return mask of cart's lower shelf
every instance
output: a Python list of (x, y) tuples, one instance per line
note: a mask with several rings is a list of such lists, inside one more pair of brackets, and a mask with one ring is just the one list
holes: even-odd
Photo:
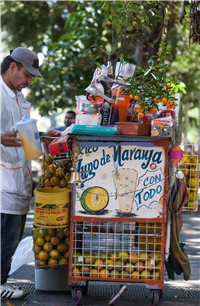
[(70, 273), (72, 280), (87, 280), (91, 279), (113, 280), (118, 281), (122, 279), (129, 281), (145, 282), (146, 280), (156, 282), (162, 282), (164, 270), (163, 255), (161, 253), (164, 234), (163, 236), (164, 227), (162, 223), (150, 223), (128, 222), (124, 223), (104, 222), (73, 222), (72, 235), (73, 235), (72, 258), (72, 264)]

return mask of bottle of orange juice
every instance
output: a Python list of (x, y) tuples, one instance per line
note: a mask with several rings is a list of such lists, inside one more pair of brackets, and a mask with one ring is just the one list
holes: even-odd
[(126, 122), (127, 120), (128, 115), (129, 107), (130, 100), (129, 97), (122, 94), (122, 87), (120, 86), (118, 86), (112, 90), (113, 94), (113, 98), (115, 98), (116, 99), (118, 91), (119, 88), (119, 93), (118, 98), (116, 102), (116, 103), (119, 108), (119, 122)]

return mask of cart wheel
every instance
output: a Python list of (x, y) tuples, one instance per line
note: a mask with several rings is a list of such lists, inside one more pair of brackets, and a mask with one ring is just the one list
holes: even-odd
[(151, 306), (158, 306), (159, 302), (159, 293), (157, 292), (153, 292), (152, 301)]
[(159, 292), (159, 298), (161, 299), (163, 295), (163, 289), (160, 289)]
[(80, 306), (82, 303), (82, 291), (79, 289), (75, 289), (75, 299), (77, 302), (77, 304), (75, 305)]

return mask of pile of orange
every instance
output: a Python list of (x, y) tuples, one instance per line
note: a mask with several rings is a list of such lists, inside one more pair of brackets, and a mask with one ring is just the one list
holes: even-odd
[(34, 228), (32, 231), (34, 243), (33, 249), (36, 262), (36, 267), (38, 268), (47, 269), (52, 268), (56, 269), (60, 267), (60, 266), (64, 267), (68, 266), (69, 256), (69, 228), (62, 229), (50, 228)]

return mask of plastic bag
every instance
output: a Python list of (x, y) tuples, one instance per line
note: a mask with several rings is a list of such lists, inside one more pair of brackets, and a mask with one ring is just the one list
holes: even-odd
[(9, 276), (10, 275), (13, 273), (23, 265), (31, 263), (35, 261), (34, 258), (34, 253), (32, 249), (33, 247), (33, 237), (31, 236), (24, 238), (19, 244), (13, 256), (13, 258), (11, 264), (11, 268), (9, 272)]

